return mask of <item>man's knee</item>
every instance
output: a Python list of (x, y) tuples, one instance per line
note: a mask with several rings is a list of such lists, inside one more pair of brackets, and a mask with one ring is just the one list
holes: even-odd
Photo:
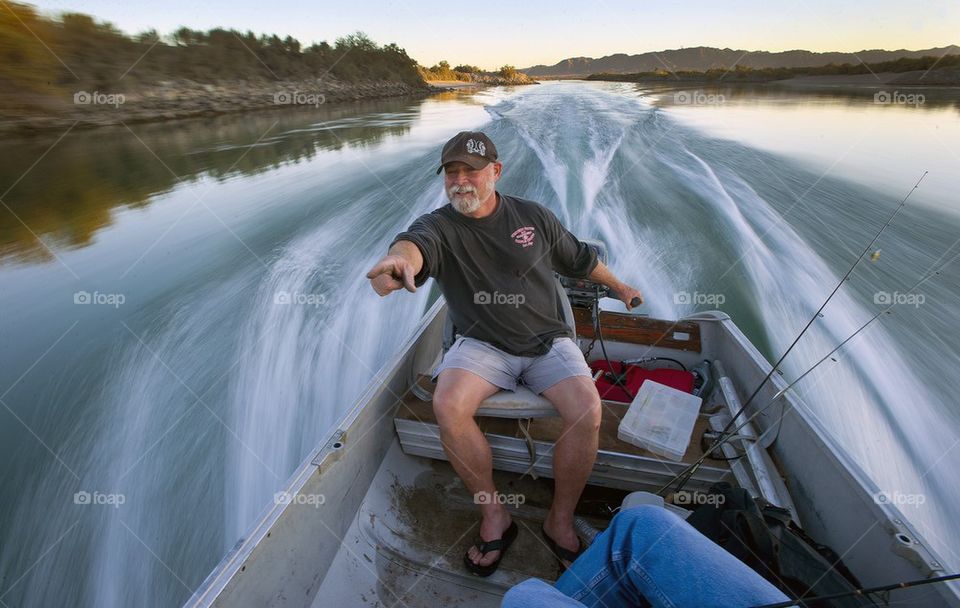
[(437, 387), (432, 400), (433, 410), (438, 424), (442, 431), (460, 427), (464, 423), (472, 418), (478, 406), (475, 398), (470, 395), (468, 390), (460, 383), (449, 382)]
[(649, 538), (653, 542), (678, 526), (686, 523), (668, 510), (660, 506), (654, 505), (641, 505), (621, 510), (611, 522), (609, 527), (616, 534), (631, 538), (638, 543), (643, 538)]
[(455, 390), (449, 390), (441, 392), (438, 390), (433, 399), (433, 411), (438, 424), (442, 430), (456, 426), (468, 418), (472, 417), (467, 408), (465, 400), (462, 395), (458, 395)]
[(438, 384), (432, 399), (434, 413), (441, 430), (448, 430), (461, 427), (465, 423), (472, 419), (483, 400), (501, 389), (483, 378), (471, 372), (455, 368), (442, 370), (438, 378)]
[(602, 407), (600, 398), (595, 389), (593, 390), (592, 397), (588, 399), (586, 409), (587, 415), (585, 418), (586, 423), (590, 425), (595, 430), (599, 430), (602, 417)]
[(602, 415), (602, 408), (599, 394), (592, 382), (588, 383), (578, 382), (567, 391), (564, 397), (568, 402), (561, 412), (564, 422), (568, 426), (574, 426), (586, 430), (599, 431)]
[(556, 601), (559, 592), (549, 584), (541, 580), (532, 578), (524, 581), (508, 590), (504, 596), (500, 608), (511, 608), (544, 606)]

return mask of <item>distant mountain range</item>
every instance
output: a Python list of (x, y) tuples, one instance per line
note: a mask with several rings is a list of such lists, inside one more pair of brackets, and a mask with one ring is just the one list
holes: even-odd
[(812, 67), (830, 64), (858, 63), (872, 63), (895, 60), (903, 57), (916, 58), (929, 55), (938, 57), (945, 54), (960, 54), (960, 46), (951, 46), (912, 51), (906, 50), (864, 50), (856, 53), (830, 52), (819, 53), (803, 50), (776, 52), (735, 50), (710, 47), (694, 47), (631, 55), (620, 53), (599, 58), (579, 57), (565, 59), (551, 66), (537, 65), (519, 70), (533, 77), (585, 76), (597, 73), (630, 73), (654, 71), (659, 69), (703, 71), (712, 68), (729, 68), (736, 65), (752, 68)]

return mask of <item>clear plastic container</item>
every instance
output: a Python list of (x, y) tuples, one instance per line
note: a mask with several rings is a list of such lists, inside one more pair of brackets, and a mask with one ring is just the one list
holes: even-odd
[(618, 439), (675, 461), (681, 460), (689, 444), (691, 435), (701, 406), (701, 398), (647, 379), (643, 384), (618, 427)]

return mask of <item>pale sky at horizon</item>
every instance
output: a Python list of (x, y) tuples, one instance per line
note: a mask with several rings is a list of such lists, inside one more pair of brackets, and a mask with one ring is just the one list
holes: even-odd
[(265, 14), (263, 2), (215, 0), (169, 0), (162, 3), (122, 0), (44, 0), (29, 2), (45, 15), (67, 11), (87, 13), (130, 34), (152, 29), (167, 35), (182, 26), (205, 30), (216, 27), (295, 37), (305, 45), (363, 31), (380, 44), (395, 42), (422, 65), (430, 66), (445, 58), (452, 65), (467, 63), (490, 69), (509, 63), (521, 68), (541, 63), (551, 65), (570, 57), (600, 57), (615, 53), (631, 54), (694, 46), (773, 51), (800, 49), (815, 51), (858, 51), (866, 49), (911, 50), (960, 44), (960, 3), (956, 0), (929, 0), (922, 8), (908, 9), (895, 0), (840, 2), (825, 0), (788, 0), (783, 2), (743, 0), (720, 3), (707, 0), (686, 1), (681, 5), (602, 0), (593, 3), (562, 0), (523, 3), (490, 2), (480, 6), (488, 8), (454, 12), (449, 2), (404, 0), (300, 3), (295, 0), (273, 0)]

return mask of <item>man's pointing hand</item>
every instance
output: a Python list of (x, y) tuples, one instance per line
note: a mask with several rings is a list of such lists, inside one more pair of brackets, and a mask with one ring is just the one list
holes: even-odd
[(376, 293), (382, 297), (394, 291), (405, 288), (410, 292), (416, 292), (414, 281), (415, 272), (410, 262), (401, 256), (393, 255), (388, 255), (379, 262), (367, 273), (366, 277), (371, 280), (371, 284)]

